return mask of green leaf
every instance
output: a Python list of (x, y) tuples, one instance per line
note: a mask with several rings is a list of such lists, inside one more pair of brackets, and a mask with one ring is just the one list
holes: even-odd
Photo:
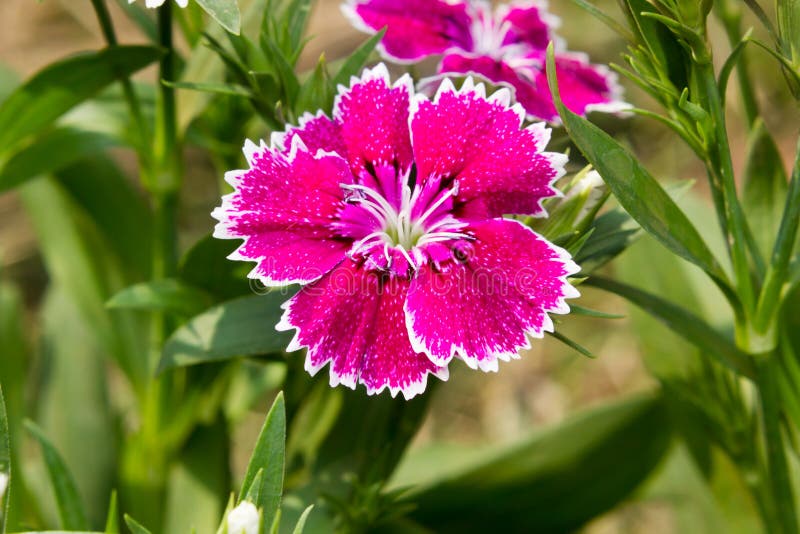
[(573, 340), (564, 335), (559, 332), (548, 332), (548, 335), (559, 341), (577, 352), (582, 355), (591, 359), (595, 359), (597, 356), (587, 349)]
[(575, 314), (580, 315), (597, 318), (608, 319), (620, 319), (625, 318), (625, 315), (619, 314), (614, 314), (600, 311), (580, 306), (574, 304), (570, 304), (570, 312)]
[(206, 290), (222, 300), (227, 300), (252, 293), (247, 274), (252, 268), (251, 264), (233, 261), (226, 259), (230, 254), (242, 244), (237, 240), (223, 240), (215, 238), (211, 235), (207, 235), (190, 248), (181, 260), (179, 268), (180, 278), (191, 285)]
[(139, 70), (159, 58), (161, 53), (157, 48), (145, 46), (120, 46), (107, 48), (97, 52), (81, 54), (49, 65), (20, 86), (0, 105), (0, 154), (7, 154), (10, 149), (27, 136), (37, 133), (74, 106), (96, 94), (106, 86)]
[(198, 5), (224, 28), (231, 33), (238, 35), (240, 32), (241, 20), (241, 16), (238, 5), (237, 0), (197, 0)]
[(264, 295), (239, 298), (215, 307), (197, 316), (176, 331), (165, 344), (159, 366), (159, 371), (179, 366), (185, 366), (230, 359), (236, 357), (269, 354), (283, 351), (291, 339), (291, 333), (274, 331), (274, 326), (278, 323), (283, 312), (280, 305), (290, 297), (278, 290)]
[(310, 505), (304, 510), (299, 519), (293, 531), (293, 534), (303, 534), (304, 532), (307, 519), (314, 507), (314, 505)]
[(762, 119), (758, 118), (750, 131), (743, 182), (742, 198), (746, 199), (742, 206), (763, 258), (769, 258), (772, 251), (772, 246), (780, 225), (783, 205), (787, 190), (787, 176), (782, 163), (782, 158), (773, 138), (766, 129)]
[(212, 298), (205, 291), (188, 285), (174, 279), (161, 279), (137, 284), (124, 289), (114, 295), (107, 303), (108, 308), (125, 308), (152, 311), (162, 311), (187, 316), (195, 315), (208, 308), (212, 303)]
[(12, 156), (0, 171), (0, 193), (8, 190), (20, 184), (29, 179), (45, 174), (49, 174), (94, 153), (100, 152), (119, 143), (117, 139), (103, 133), (87, 131), (69, 127), (60, 127), (47, 132)]
[(128, 285), (119, 262), (98, 229), (80, 208), (61, 185), (50, 179), (38, 179), (27, 183), (19, 189), (19, 193), (37, 235), (48, 272), (53, 283), (66, 293), (74, 303), (83, 320), (92, 325), (92, 332), (97, 338), (108, 355), (114, 358), (131, 381), (138, 386), (144, 382), (147, 372), (145, 359), (141, 358), (147, 341), (142, 335), (142, 324), (129, 314), (117, 313), (110, 317), (104, 302), (118, 289)]
[(286, 417), (283, 393), (281, 392), (277, 396), (266, 418), (250, 460), (239, 494), (239, 503), (251, 492), (251, 487), (260, 472), (262, 476), (261, 487), (259, 493), (259, 500), (254, 504), (263, 511), (264, 523), (268, 525), (272, 523), (278, 511), (283, 490), (286, 431)]
[(8, 477), (5, 481), (3, 490), (0, 494), (0, 533), (5, 533), (6, 529), (6, 519), (8, 515), (9, 508), (8, 504), (10, 500), (7, 496), (9, 491), (11, 472), (11, 462), (10, 439), (8, 420), (2, 386), (0, 386), (0, 474)]
[(722, 284), (728, 286), (727, 276), (694, 226), (661, 186), (644, 168), (635, 157), (601, 129), (566, 108), (560, 98), (555, 72), (552, 45), (548, 53), (548, 78), (556, 107), (571, 138), (586, 158), (600, 174), (624, 209), (649, 233), (674, 253), (697, 265)]
[(108, 399), (107, 382), (108, 354), (103, 351), (99, 332), (95, 332), (95, 326), (80, 311), (76, 303), (58, 282), (48, 288), (41, 306), (42, 335), (39, 344), (44, 364), (43, 374), (45, 378), (41, 383), (37, 397), (38, 422), (71, 471), (76, 486), (83, 500), (90, 524), (101, 524), (107, 517), (106, 502), (114, 481), (117, 460), (115, 453), (118, 437), (115, 417)]
[(41, 429), (28, 419), (25, 423), (26, 428), (40, 444), (55, 496), (62, 528), (73, 530), (88, 530), (88, 521), (73, 478), (63, 460)]
[(752, 378), (755, 372), (752, 360), (747, 354), (739, 350), (732, 341), (723, 336), (701, 318), (687, 310), (673, 303), (662, 298), (622, 283), (600, 277), (592, 277), (584, 283), (620, 295), (649, 313), (675, 332), (708, 354), (716, 357), (725, 365), (744, 376)]
[(113, 490), (111, 496), (107, 516), (104, 534), (120, 534), (118, 502), (117, 494), (116, 490)]
[(204, 83), (182, 82), (163, 82), (165, 85), (179, 89), (198, 91), (216, 94), (245, 97), (249, 98), (253, 96), (251, 91), (247, 88), (241, 85), (224, 83)]
[(333, 87), (340, 85), (349, 86), (351, 76), (358, 76), (384, 35), (386, 30), (382, 29), (357, 48), (345, 61), (336, 74), (333, 79)]
[(127, 514), (125, 514), (124, 517), (125, 522), (132, 534), (151, 534), (150, 531)]
[(334, 97), (334, 86), (332, 85), (328, 74), (324, 55), (321, 55), (315, 69), (312, 74), (305, 82), (300, 89), (295, 107), (296, 116), (300, 116), (307, 111), (315, 114), (319, 109), (329, 112), (332, 106)]
[[(417, 507), (410, 514), (412, 519), (437, 532), (495, 532), (499, 524), (506, 532), (567, 532), (576, 530), (589, 520), (610, 509), (624, 499), (647, 478), (667, 451), (671, 435), (671, 427), (667, 411), (659, 398), (638, 396), (585, 412), (502, 452), (483, 455), (483, 459), (466, 467), (462, 465), (448, 469), (447, 461), (459, 461), (459, 453), (443, 454), (425, 460), (419, 452), (410, 456), (400, 468), (394, 486), (412, 484), (422, 476), (421, 483), (406, 500)], [(403, 476), (403, 471), (419, 473), (418, 477)], [(414, 465), (415, 457), (424, 463)]]

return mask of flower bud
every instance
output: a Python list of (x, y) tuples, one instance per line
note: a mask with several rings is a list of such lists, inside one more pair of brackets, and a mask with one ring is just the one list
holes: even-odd
[(597, 172), (588, 167), (576, 175), (566, 189), (564, 197), (550, 201), (546, 205), (549, 215), (547, 219), (533, 220), (534, 229), (546, 236), (553, 239), (557, 239), (571, 233), (584, 231), (589, 225), (607, 197), (608, 192), (602, 179)]
[(7, 488), (9, 480), (9, 474), (0, 472), (0, 502), (2, 502), (3, 497)]
[(227, 528), (228, 534), (259, 534), (260, 526), (260, 516), (258, 510), (254, 504), (248, 501), (243, 501), (228, 513), (227, 520)]

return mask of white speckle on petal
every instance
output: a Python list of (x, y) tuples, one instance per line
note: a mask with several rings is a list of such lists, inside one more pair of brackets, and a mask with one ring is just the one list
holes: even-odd
[(230, 511), (227, 517), (228, 534), (258, 534), (260, 519), (258, 510), (254, 504), (248, 501), (244, 501)]

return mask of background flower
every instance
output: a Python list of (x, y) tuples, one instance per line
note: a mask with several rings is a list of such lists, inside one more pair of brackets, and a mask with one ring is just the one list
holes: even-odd
[(559, 22), (540, 2), (520, 2), (502, 5), (493, 10), (490, 4), (482, 1), (408, 0), (352, 0), (343, 6), (344, 12), (355, 26), (364, 31), (372, 33), (386, 27), (380, 50), (387, 58), (400, 62), (415, 62), (432, 55), (444, 55), (438, 67), (439, 74), (477, 74), (495, 83), (510, 86), (530, 118), (558, 122), (558, 116), (552, 102), (544, 68), (544, 53), (548, 43), (553, 40), (557, 46), (556, 65), (563, 101), (573, 111), (582, 115), (592, 110), (619, 111), (628, 107), (622, 100), (622, 92), (615, 75), (605, 67), (591, 64), (586, 55), (569, 52), (554, 31)]

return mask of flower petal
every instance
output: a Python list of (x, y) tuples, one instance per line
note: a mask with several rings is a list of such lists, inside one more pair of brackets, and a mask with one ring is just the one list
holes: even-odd
[(521, 129), (524, 113), (520, 106), (509, 107), (510, 94), (503, 88), (487, 98), (483, 84), (475, 85), (470, 77), (457, 92), (450, 81), (445, 78), (433, 102), (421, 96), (415, 99), (412, 109), (411, 128), (418, 182), (431, 177), (442, 177), (457, 180), (459, 188), (457, 199), (465, 205), (460, 215), (467, 218), (491, 218), (506, 214), (542, 215), (544, 211), (540, 201), (557, 193), (551, 184), (563, 174), (566, 156), (542, 151), (549, 140), (550, 132), (542, 123)]
[(429, 372), (446, 381), (448, 375), (446, 367), (440, 367), (432, 363), (425, 354), (412, 349), (404, 324), (403, 304), (408, 291), (409, 281), (362, 268), (352, 260), (345, 260), (327, 275), (305, 287), (284, 305), (285, 312), (277, 330), (298, 330), (287, 351), (308, 347), (305, 369), (313, 375), (330, 362), (330, 382), (332, 386), (342, 384), (353, 389), (360, 383), (366, 386), (368, 394), (376, 394), (388, 387), (393, 397), (400, 391), (408, 399), (424, 391)]
[[(555, 59), (558, 82), (561, 97), (566, 107), (576, 114), (583, 115), (591, 111), (620, 112), (630, 109), (630, 105), (622, 101), (622, 88), (618, 83), (616, 75), (604, 66), (591, 64), (585, 54), (573, 53), (562, 53), (556, 55)], [(550, 95), (545, 70), (536, 71), (535, 83), (540, 94)], [(555, 115), (555, 107), (549, 98), (549, 107)]]
[(408, 122), (410, 100), (414, 92), (411, 78), (407, 75), (402, 75), (392, 86), (386, 65), (382, 63), (371, 69), (366, 69), (360, 79), (354, 77), (349, 88), (341, 88), (334, 104), (334, 119), (340, 126), (341, 135), (353, 173), (358, 176), (370, 165), (382, 163), (389, 164), (395, 163), (400, 169), (406, 169), (412, 164), (412, 153), (409, 135)]
[(518, 66), (514, 68), (507, 63), (487, 56), (479, 56), (475, 57), (453, 54), (449, 54), (443, 58), (439, 71), (443, 73), (453, 73), (478, 75), (493, 83), (507, 86), (513, 91), (514, 99), (523, 107), (528, 118), (534, 120), (543, 120), (554, 123), (558, 118), (548, 87), (541, 88), (533, 82), (539, 69), (528, 66)]
[(470, 31), (471, 20), (465, 3), (440, 0), (352, 0), (343, 6), (343, 11), (355, 27), (368, 33), (374, 33), (386, 27), (386, 32), (379, 47), (383, 55), (400, 62), (414, 62), (431, 55), (440, 54), (452, 49), (470, 50), (473, 46)]
[(321, 112), (316, 115), (306, 113), (301, 117), (297, 126), (289, 126), (284, 133), (274, 133), (271, 141), (273, 146), (282, 146), (287, 153), (291, 148), (293, 137), (299, 137), (310, 153), (315, 154), (320, 150), (338, 154), (346, 158), (347, 150), (343, 142), (339, 125)]
[(344, 159), (337, 155), (320, 153), (316, 157), (306, 150), (299, 137), (295, 137), (289, 154), (248, 142), (245, 148), (251, 169), (226, 173), (226, 179), (235, 189), (211, 215), (220, 221), (214, 231), (215, 237), (227, 239), (244, 238), (244, 243), (229, 257), (233, 259), (259, 262), (249, 276), (261, 279), (266, 285), (280, 285), (315, 280), (341, 261), (351, 241), (338, 237), (332, 225), (335, 216), (340, 208), (342, 195), (339, 183), (352, 183), (352, 176)]
[(564, 299), (579, 296), (577, 291), (565, 279), (579, 270), (564, 250), (550, 243), (517, 221), (500, 219), (472, 223), (468, 229), (476, 236), (463, 263), (454, 263), (449, 270), (438, 271), (429, 265), (424, 266), (410, 288), (405, 310), (412, 346), (419, 351), (426, 351), (434, 362), (444, 366), (456, 355), (471, 367), (496, 372), (499, 360), (518, 358), (518, 350), (530, 347), (525, 334), (538, 337), (554, 328), (547, 313), (566, 313), (570, 310)]
[(506, 23), (508, 27), (503, 45), (524, 44), (536, 50), (544, 51), (553, 37), (552, 30), (559, 26), (559, 19), (547, 11), (545, 7), (538, 2), (526, 2), (522, 4), (515, 5), (503, 4), (498, 10), (498, 15), (502, 23)]

